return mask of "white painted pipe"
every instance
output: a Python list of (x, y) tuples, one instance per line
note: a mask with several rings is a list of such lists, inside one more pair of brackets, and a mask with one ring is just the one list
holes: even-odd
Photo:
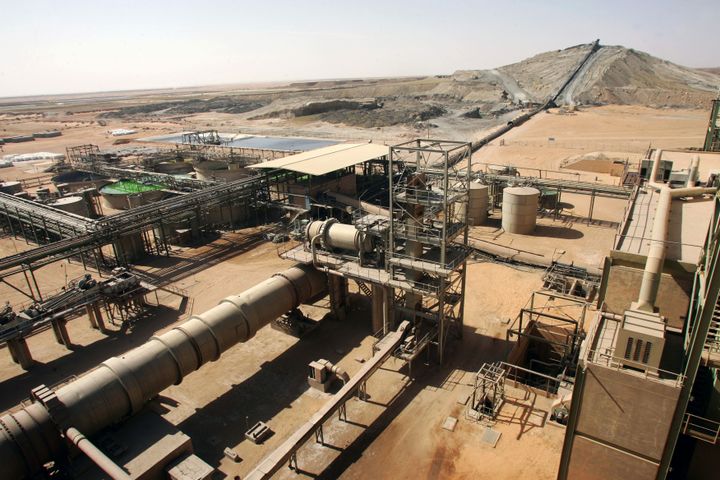
[(660, 196), (656, 210), (653, 226), (650, 246), (643, 275), (639, 296), (637, 301), (633, 308), (653, 313), (666, 253), (666, 242), (670, 215), (673, 199), (683, 197), (694, 197), (706, 194), (714, 194), (717, 190), (713, 188), (693, 188), (671, 189), (668, 185), (663, 185), (660, 192)]

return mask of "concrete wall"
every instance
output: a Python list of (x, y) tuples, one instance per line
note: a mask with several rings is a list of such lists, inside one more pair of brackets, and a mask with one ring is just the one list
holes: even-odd
[(657, 465), (661, 459), (680, 392), (679, 388), (668, 384), (646, 379), (629, 371), (617, 370), (590, 364), (586, 366), (583, 384), (572, 394), (580, 397), (577, 421), (573, 432), (567, 431), (572, 438), (567, 478), (620, 479), (632, 478), (636, 480), (654, 479), (657, 471)]
[(654, 479), (658, 469), (658, 464), (626, 453), (586, 438), (576, 437), (573, 447), (572, 458), (568, 475), (568, 479), (577, 480), (625, 480)]

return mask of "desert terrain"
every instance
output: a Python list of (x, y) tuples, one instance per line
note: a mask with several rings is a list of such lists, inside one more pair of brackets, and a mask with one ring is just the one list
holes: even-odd
[[(73, 145), (94, 144), (107, 151), (154, 147), (141, 138), (180, 132), (212, 129), (233, 134), (288, 136), (389, 144), (421, 136), (473, 141), (547, 99), (591, 46), (579, 45), (492, 70), (469, 70), (423, 78), (337, 80), (271, 84), (0, 100), (0, 137), (60, 129), (62, 136), (21, 143), (6, 143), (0, 156), (43, 151), (61, 153)], [(464, 406), (457, 401), (471, 390), (475, 373), (482, 363), (504, 359), (512, 346), (506, 339), (508, 325), (542, 283), (543, 270), (507, 265), (476, 256), (468, 264), (463, 341), (455, 343), (448, 361), (441, 366), (418, 358), (410, 371), (392, 358), (368, 382), (369, 401), (354, 398), (347, 405), (349, 423), (334, 419), (325, 426), (325, 446), (310, 442), (298, 452), (299, 472), (283, 469), (273, 478), (513, 479), (522, 476), (538, 479), (556, 479), (565, 428), (548, 421), (553, 401), (526, 388), (508, 388), (509, 398), (493, 428), (502, 434), (497, 447), (481, 443), (482, 426), (464, 417)], [(617, 160), (637, 164), (649, 148), (688, 149), (703, 145), (709, 104), (720, 85), (718, 72), (686, 69), (630, 49), (603, 46), (580, 80), (572, 84), (559, 106), (540, 113), (472, 154), (473, 169), (483, 170), (489, 165), (511, 165), (527, 176), (541, 170), (551, 177), (619, 185), (620, 178), (593, 171), (595, 161)], [(262, 459), (309, 418), (330, 397), (307, 387), (307, 363), (322, 357), (354, 374), (372, 354), (369, 301), (352, 294), (352, 310), (346, 321), (322, 320), (314, 331), (300, 340), (265, 326), (252, 341), (234, 346), (221, 358), (159, 394), (150, 407), (193, 438), (195, 453), (219, 470), (218, 478), (242, 478)], [(290, 265), (278, 256), (277, 246), (265, 240), (266, 225), (222, 232), (195, 245), (173, 248), (169, 257), (150, 256), (132, 267), (150, 279), (172, 276), (172, 287), (188, 295), (186, 303), (169, 290), (148, 297), (152, 313), (128, 326), (111, 325), (108, 335), (91, 329), (84, 314), (67, 323), (73, 349), (60, 346), (49, 329), (27, 338), (37, 364), (29, 374), (12, 361), (6, 348), (0, 348), (0, 411), (15, 408), (37, 384), (53, 385), (78, 376), (108, 358), (120, 354), (210, 308), (226, 296), (239, 293)], [(599, 198), (592, 221), (582, 221), (588, 209), (587, 196), (563, 196), (568, 205), (560, 218), (539, 218), (537, 234), (527, 236), (502, 233), (496, 211), (485, 225), (471, 228), (472, 239), (504, 245), (590, 269), (600, 268), (624, 215), (625, 201)], [(86, 271), (76, 259), (55, 262), (34, 271), (43, 293), (56, 291)], [(16, 274), (0, 286), (0, 299), (15, 305), (27, 304), (25, 277)], [(44, 176), (49, 163), (18, 164), (0, 171), (3, 182)], [(259, 420), (268, 423), (275, 433), (261, 446), (244, 439), (245, 429)], [(0, 256), (8, 256), (35, 246), (6, 232), (0, 240)], [(314, 318), (322, 318), (330, 309), (325, 299), (306, 309)], [(133, 136), (113, 137), (108, 131), (121, 128), (137, 130)], [(441, 427), (448, 416), (460, 419), (454, 432)], [(235, 463), (222, 454), (226, 447), (234, 450), (242, 460)]]

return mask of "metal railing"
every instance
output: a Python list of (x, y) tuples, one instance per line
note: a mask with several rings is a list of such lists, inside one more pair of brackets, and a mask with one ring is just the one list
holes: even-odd
[[(645, 379), (659, 383), (668, 384), (678, 388), (682, 386), (685, 380), (685, 375), (650, 366), (636, 362), (631, 362), (623, 358), (613, 356), (614, 350), (610, 354), (596, 353), (593, 349), (588, 353), (588, 359), (591, 363), (618, 371), (622, 370), (626, 372), (634, 374)], [(629, 369), (625, 367), (629, 364), (636, 364), (638, 368)]]
[(720, 436), (720, 422), (715, 421), (702, 417), (688, 413), (686, 413), (683, 422), (682, 433), (702, 441), (716, 445)]

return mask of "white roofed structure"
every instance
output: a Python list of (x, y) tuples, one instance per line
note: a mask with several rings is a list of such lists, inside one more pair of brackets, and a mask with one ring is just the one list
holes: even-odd
[(260, 169), (282, 169), (310, 175), (319, 176), (365, 162), (387, 156), (389, 151), (388, 146), (370, 143), (356, 144), (344, 143), (316, 149), (253, 165), (249, 168)]

